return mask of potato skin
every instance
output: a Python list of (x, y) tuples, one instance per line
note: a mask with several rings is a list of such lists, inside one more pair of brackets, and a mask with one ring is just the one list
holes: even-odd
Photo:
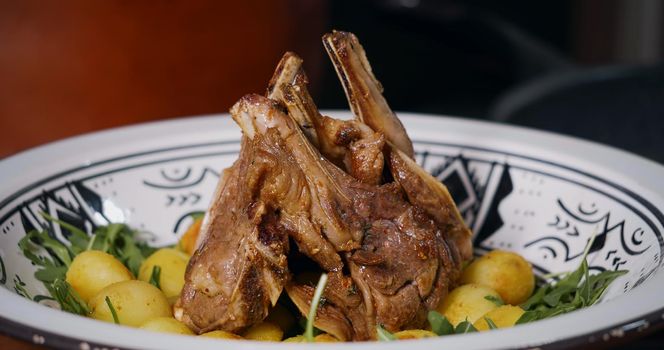
[(172, 317), (158, 317), (149, 320), (138, 328), (157, 332), (178, 334), (189, 335), (195, 334), (185, 325)]
[[(340, 340), (339, 340), (333, 336), (326, 333), (322, 333), (314, 337), (314, 342), (317, 343), (323, 343), (340, 342)], [(297, 335), (283, 340), (283, 342), (304, 343), (308, 342), (304, 336), (305, 335)]]
[(243, 337), (246, 339), (260, 341), (281, 341), (283, 336), (283, 330), (278, 326), (274, 323), (265, 321), (252, 326), (243, 333)]
[(517, 320), (522, 316), (525, 311), (517, 306), (508, 305), (504, 305), (490, 311), (482, 317), (481, 317), (473, 324), (476, 329), (480, 331), (489, 330), (490, 328), (485, 318), (489, 318), (495, 324), (497, 328), (508, 328), (514, 326)]
[(290, 337), (283, 340), (283, 342), (284, 342), (291, 343), (289, 342), (297, 343), (301, 343), (306, 342), (306, 338), (302, 335), (295, 335), (297, 336)]
[(337, 338), (331, 335), (326, 333), (322, 333), (314, 337), (314, 342), (319, 343), (323, 343), (340, 342)]
[(211, 331), (206, 333), (200, 334), (201, 337), (205, 337), (223, 339), (243, 339), (242, 337), (236, 334), (228, 332), (221, 330), (214, 330), (216, 331)]
[(177, 246), (180, 250), (192, 256), (195, 251), (195, 246), (199, 235), (203, 220), (203, 216), (198, 218), (194, 219), (193, 223), (189, 226), (187, 230), (180, 239)]
[(161, 291), (151, 284), (141, 281), (133, 280), (114, 283), (108, 286), (103, 289), (90, 300), (89, 304), (92, 318), (109, 322), (114, 322), (112, 314), (105, 300), (108, 296), (116, 312), (120, 324), (135, 327), (139, 327), (149, 320), (158, 317), (172, 317), (172, 311), (167, 299)]
[(467, 284), (456, 288), (446, 296), (436, 310), (444, 315), (454, 326), (467, 319), (470, 323), (474, 322), (483, 315), (497, 307), (495, 303), (485, 298), (487, 296), (499, 297), (499, 293), (488, 287), (475, 284)]
[(276, 304), (269, 312), (267, 317), (265, 321), (271, 322), (279, 326), (279, 328), (286, 332), (294, 326), (296, 321), (294, 317), (287, 308), (280, 304)]
[(159, 282), (161, 290), (163, 291), (167, 298), (177, 297), (180, 293), (184, 285), (184, 275), (189, 260), (189, 256), (182, 252), (171, 248), (163, 248), (158, 250), (148, 257), (140, 266), (138, 280), (149, 282), (154, 267), (158, 265), (161, 269)]
[(88, 302), (94, 295), (107, 286), (117, 282), (123, 281), (132, 280), (133, 276), (129, 270), (118, 260), (113, 256), (105, 252), (93, 250), (81, 252), (75, 257), (66, 273), (66, 281), (74, 288), (84, 301)]
[(535, 284), (535, 280), (531, 264), (518, 254), (506, 251), (494, 250), (479, 258), (474, 261), (463, 271), (461, 279), (461, 284), (470, 283), (474, 283), (487, 286), (498, 292), (505, 303), (513, 305), (517, 305), (526, 301), (533, 292)]
[(395, 333), (394, 336), (398, 338), (399, 340), (410, 339), (418, 339), (432, 337), (437, 337), (438, 335), (432, 332), (432, 331), (420, 329), (409, 329), (411, 330), (406, 330)]

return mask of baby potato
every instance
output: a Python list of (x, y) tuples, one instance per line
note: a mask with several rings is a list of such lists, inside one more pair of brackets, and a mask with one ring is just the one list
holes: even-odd
[(199, 235), (203, 220), (203, 217), (201, 217), (194, 219), (194, 222), (189, 226), (187, 230), (180, 239), (178, 243), (178, 248), (189, 255), (193, 254), (195, 250), (195, 246)]
[(171, 248), (163, 248), (158, 250), (148, 257), (140, 266), (138, 279), (147, 282), (149, 281), (155, 266), (159, 266), (161, 269), (159, 281), (160, 288), (168, 298), (178, 297), (184, 285), (184, 276), (189, 258), (189, 256), (182, 252)]
[(81, 252), (75, 257), (66, 273), (66, 281), (73, 287), (83, 300), (87, 302), (96, 294), (105, 287), (114, 283), (133, 279), (131, 272), (118, 260), (113, 256), (105, 252), (93, 250)]
[(281, 328), (275, 324), (267, 321), (256, 324), (252, 326), (243, 333), (243, 337), (246, 339), (260, 341), (281, 341), (283, 336), (283, 332)]
[(321, 343), (339, 342), (339, 340), (333, 336), (329, 334), (325, 333), (323, 333), (314, 337), (314, 342)]
[[(319, 343), (341, 342), (338, 339), (331, 335), (326, 333), (322, 333), (314, 337), (314, 342)], [(289, 342), (302, 343), (307, 342), (307, 341), (304, 335), (297, 335), (283, 340), (283, 342)]]
[(269, 312), (268, 317), (264, 320), (277, 324), (283, 331), (287, 331), (294, 326), (296, 321), (294, 317), (288, 310), (288, 309), (280, 304), (276, 304)]
[(222, 339), (243, 339), (242, 337), (233, 333), (224, 331), (222, 330), (214, 330), (216, 331), (212, 331), (199, 335), (202, 337), (206, 337)]
[(524, 310), (517, 306), (508, 305), (504, 305), (490, 311), (476, 321), (473, 325), (479, 331), (489, 330), (490, 328), (485, 318), (490, 319), (494, 323), (497, 328), (508, 328), (514, 326), (516, 322), (523, 314)]
[(533, 292), (535, 284), (534, 276), (531, 264), (518, 254), (506, 251), (494, 250), (472, 262), (462, 273), (461, 283), (473, 283), (483, 285), (491, 288), (498, 292), (505, 303), (513, 305), (517, 305), (526, 301)]
[(172, 317), (172, 311), (164, 294), (156, 287), (146, 282), (135, 280), (129, 280), (115, 283), (106, 287), (90, 299), (89, 304), (92, 318), (109, 322), (114, 322), (112, 314), (110, 309), (105, 299), (107, 296), (116, 312), (120, 324), (135, 327), (139, 327), (149, 320), (158, 317)]
[(302, 335), (298, 335), (296, 336), (290, 337), (282, 341), (291, 343), (289, 342), (297, 343), (306, 342), (306, 338)]
[(487, 296), (499, 297), (499, 293), (488, 287), (476, 284), (467, 284), (456, 288), (446, 296), (436, 310), (443, 315), (455, 326), (467, 319), (470, 323), (474, 322), (483, 315), (497, 307), (495, 303), (485, 298)]
[(188, 335), (193, 335), (194, 333), (185, 325), (172, 317), (158, 317), (149, 320), (139, 327), (139, 328), (152, 331), (166, 333), (170, 333)]
[(394, 334), (395, 337), (401, 340), (406, 339), (418, 339), (431, 337), (435, 337), (438, 335), (430, 331), (421, 329), (412, 329), (410, 330), (406, 330), (398, 332)]

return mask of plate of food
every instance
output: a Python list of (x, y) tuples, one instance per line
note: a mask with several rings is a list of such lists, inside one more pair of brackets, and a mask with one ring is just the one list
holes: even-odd
[(560, 135), (506, 125), (390, 110), (359, 41), (349, 32), (331, 32), (322, 39), (348, 98), (350, 111), (319, 111), (307, 90), (307, 78), (296, 53), (285, 53), (264, 93), (243, 96), (226, 115), (196, 117), (124, 127), (71, 138), (29, 150), (0, 162), (0, 323), (3, 333), (51, 347), (81, 349), (211, 349), (223, 346), (257, 349), (304, 347), (383, 349), (411, 348), (518, 349), (607, 345), (660, 328), (664, 314), (662, 260), (664, 221), (663, 166), (616, 149)]

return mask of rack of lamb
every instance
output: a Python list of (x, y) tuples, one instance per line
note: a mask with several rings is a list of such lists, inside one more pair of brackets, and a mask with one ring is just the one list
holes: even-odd
[(293, 53), (285, 53), (271, 79), (266, 96), (251, 94), (243, 97), (231, 108), (231, 116), (244, 132), (238, 160), (222, 174), (197, 242), (198, 247), (187, 268), (184, 289), (175, 306), (176, 317), (198, 333), (219, 329), (238, 332), (263, 320), (284, 291), (303, 315), (308, 313), (315, 287), (292, 277), (305, 264), (329, 275), (329, 281), (323, 293), (325, 300), (317, 309), (314, 326), (342, 340), (375, 340), (377, 324), (392, 332), (425, 327), (427, 312), (435, 308), (459, 278), (462, 264), (472, 256), (471, 235), (445, 186), (416, 164), (412, 144), (403, 126), (382, 95), (382, 87), (373, 74), (362, 46), (352, 33), (336, 31), (323, 36), (323, 43), (342, 83), (355, 119), (341, 120), (321, 115), (307, 90), (307, 78), (302, 68), (302, 60)]

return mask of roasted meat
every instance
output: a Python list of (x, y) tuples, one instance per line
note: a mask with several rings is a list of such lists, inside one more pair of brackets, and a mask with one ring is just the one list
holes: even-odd
[(262, 191), (265, 182), (275, 186), (286, 185), (272, 162), (278, 161), (262, 153), (261, 147), (254, 144), (250, 138), (244, 136), (239, 158), (225, 173), (224, 180), (220, 182), (208, 213), (207, 222), (202, 228), (203, 241), (192, 257), (186, 271), (186, 282), (175, 308), (175, 316), (195, 331), (200, 333), (216, 329), (235, 331), (262, 320), (267, 315), (268, 305), (276, 302), (289, 276), (286, 254), (289, 250), (288, 232), (281, 224), (275, 208), (268, 203), (255, 199), (256, 193)]
[(323, 43), (341, 81), (352, 111), (360, 120), (375, 130), (384, 134), (388, 140), (408, 156), (412, 157), (414, 153), (412, 143), (400, 121), (390, 108), (382, 93), (384, 89), (374, 75), (364, 50), (356, 36), (352, 33), (340, 31), (334, 31), (323, 36)]
[(288, 109), (288, 114), (296, 120), (307, 137), (327, 159), (344, 169), (350, 174), (362, 182), (376, 185), (380, 183), (384, 166), (383, 149), (385, 138), (382, 133), (377, 133), (359, 120), (340, 120), (321, 115), (307, 89), (308, 80), (301, 66), (303, 61), (295, 54), (287, 52), (280, 61), (270, 82), (267, 96), (282, 103)]
[[(470, 234), (445, 187), (419, 167), (412, 159), (412, 146), (401, 124), (382, 98), (376, 81), (366, 63), (358, 74), (356, 64), (338, 66), (345, 76), (361, 87), (346, 88), (349, 100), (356, 101), (356, 120), (343, 121), (320, 115), (307, 90), (307, 80), (297, 55), (288, 52), (279, 64), (268, 88), (267, 97), (247, 94), (231, 110), (231, 115), (243, 132), (242, 148), (238, 160), (223, 173), (202, 229), (200, 245), (189, 263), (183, 291), (175, 306), (176, 317), (199, 333), (215, 329), (237, 332), (264, 319), (284, 289), (302, 315), (308, 313), (315, 287), (292, 277), (292, 271), (300, 268), (296, 254), (306, 256), (317, 271), (329, 273), (329, 282), (324, 292), (325, 302), (316, 312), (315, 326), (342, 340), (365, 340), (374, 338), (377, 324), (391, 331), (425, 327), (427, 311), (436, 307), (458, 277), (462, 263), (471, 256)], [(346, 44), (353, 45), (353, 53), (344, 53), (342, 57), (366, 60), (357, 40), (352, 34), (345, 33), (329, 46), (338, 54)]]

